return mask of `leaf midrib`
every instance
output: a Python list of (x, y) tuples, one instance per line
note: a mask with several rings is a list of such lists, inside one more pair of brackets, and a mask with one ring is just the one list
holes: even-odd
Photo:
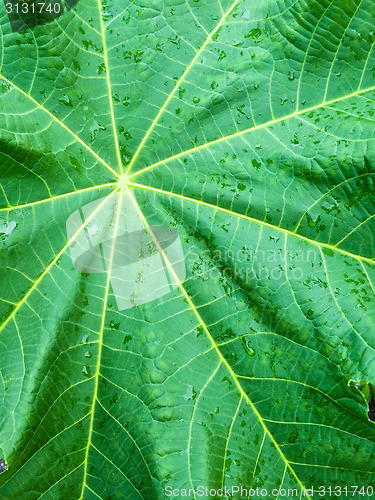
[(362, 90), (358, 90), (350, 94), (347, 94), (341, 97), (327, 101), (318, 104), (302, 110), (297, 110), (292, 113), (283, 116), (279, 118), (273, 119), (266, 122), (220, 138), (214, 140), (187, 150), (154, 163), (134, 173), (129, 176), (131, 179), (137, 177), (142, 174), (152, 170), (158, 166), (163, 165), (177, 159), (194, 153), (201, 150), (226, 141), (239, 137), (257, 130), (264, 129), (271, 126), (299, 116), (331, 105), (335, 103), (340, 102), (353, 97), (360, 96), (365, 93), (375, 91), (375, 86), (373, 86)]
[(0, 78), (13, 87), (17, 91), (30, 100), (39, 109), (40, 109), (49, 115), (51, 119), (57, 123), (65, 130), (74, 137), (74, 139), (87, 149), (102, 165), (118, 178), (119, 174), (103, 159), (88, 145), (61, 120), (58, 118), (50, 111), (42, 105), (35, 99), (29, 94), (23, 90), (13, 82), (0, 73)]
[(371, 264), (375, 264), (375, 260), (343, 250), (327, 243), (316, 241), (297, 233), (255, 218), (236, 212), (199, 200), (175, 193), (157, 188), (147, 185), (131, 182), (129, 182), (129, 186), (147, 191), (150, 191), (170, 197), (176, 198), (202, 206), (236, 217), (261, 225), (280, 232), (286, 235), (295, 237), (311, 244), (337, 252), (349, 257)]
[(103, 21), (102, 11), (103, 7), (102, 6), (101, 0), (97, 0), (98, 7), (99, 11), (100, 24), (101, 28), (100, 35), (102, 39), (104, 58), (104, 62), (106, 70), (106, 79), (107, 85), (110, 110), (111, 121), (113, 132), (116, 153), (118, 164), (119, 172), (122, 173), (122, 162), (117, 130), (114, 111), (112, 92), (110, 72), (107, 47), (106, 40), (105, 29)]
[(27, 300), (31, 293), (37, 288), (41, 281), (44, 277), (58, 260), (65, 252), (69, 248), (70, 244), (74, 241), (77, 236), (87, 225), (100, 210), (108, 201), (118, 190), (117, 188), (108, 194), (105, 198), (95, 209), (79, 227), (70, 239), (69, 238), (63, 247), (56, 255), (51, 261), (49, 265), (45, 268), (41, 274), (20, 301), (15, 307), (11, 313), (4, 321), (0, 326), (0, 333), (5, 327), (9, 322), (16, 314), (20, 308)]
[(218, 31), (228, 17), (229, 17), (233, 10), (239, 2), (239, 0), (235, 0), (219, 21), (211, 32), (207, 36), (204, 42), (195, 55), (190, 63), (186, 68), (162, 106), (156, 116), (151, 125), (144, 136), (130, 162), (125, 173), (129, 175), (132, 168), (145, 143), (157, 124), (161, 116), (178, 89), (185, 79), (190, 70), (194, 65), (199, 57), (204, 51), (208, 44), (212, 42), (212, 38)]
[(0, 208), (0, 212), (8, 212), (14, 210), (22, 210), (26, 208), (30, 208), (42, 204), (50, 202), (63, 198), (67, 198), (71, 196), (88, 192), (112, 187), (117, 185), (117, 183), (107, 183), (105, 184), (97, 185), (72, 191), (62, 194), (39, 200), (32, 202), (25, 203), (18, 205), (10, 205), (10, 204), (6, 207)]
[[(275, 124), (281, 123), (304, 114), (329, 106), (335, 103), (343, 101), (375, 90), (375, 86), (360, 90), (360, 89), (350, 94), (347, 94), (338, 98), (323, 102), (302, 110), (297, 110), (287, 115), (274, 119), (268, 121), (229, 135), (208, 142), (176, 154), (154, 163), (129, 175), (129, 179), (133, 179), (160, 166), (180, 158), (210, 147), (250, 133), (261, 129), (265, 129)], [(101, 163), (118, 178), (120, 174), (117, 172), (74, 132), (51, 112), (31, 96), (2, 74), (0, 72), (0, 78), (2, 79), (33, 102), (37, 107), (49, 115), (55, 121), (74, 137), (76, 141), (82, 145)], [(122, 167), (116, 126), (115, 121), (112, 98), (110, 94), (111, 120), (116, 141), (115, 140), (116, 153), (121, 169)], [(144, 138), (141, 142), (128, 167), (127, 172), (129, 172), (141, 150), (141, 146), (146, 142)], [(167, 100), (173, 96), (181, 83), (178, 82), (169, 96)], [(110, 88), (110, 79), (107, 79), (109, 90)], [(156, 118), (153, 123), (152, 128), (156, 125)]]
[(105, 291), (103, 302), (103, 306), (102, 319), (99, 333), (98, 350), (98, 360), (96, 368), (96, 372), (94, 377), (95, 381), (94, 391), (91, 410), (90, 420), (87, 443), (84, 464), (84, 469), (80, 499), (82, 500), (87, 482), (87, 474), (89, 453), (92, 445), (92, 440), (95, 418), (95, 411), (98, 399), (99, 381), (104, 335), (105, 321), (106, 317), (107, 305), (110, 287), (110, 283), (113, 265), (115, 248), (115, 244), (119, 226), (119, 222), (122, 206), (123, 190), (119, 190), (119, 195), (117, 211), (110, 254)]
[[(129, 189), (126, 189), (127, 194), (138, 213), (146, 229), (162, 256), (169, 270), (169, 271), (189, 305), (192, 311), (205, 332), (214, 349), (217, 354), (221, 364), (226, 368), (238, 389), (241, 395), (252, 409), (259, 422), (273, 443), (292, 475), (301, 487), (303, 490), (304, 486), (279, 446), (273, 435), (265, 424), (263, 419), (252, 401), (244, 390), (231, 366), (221, 352), (219, 348), (194, 304), (177, 275), (164, 251), (159, 244), (152, 231), (146, 219), (137, 202)], [(306, 499), (311, 500), (311, 498), (306, 494)]]

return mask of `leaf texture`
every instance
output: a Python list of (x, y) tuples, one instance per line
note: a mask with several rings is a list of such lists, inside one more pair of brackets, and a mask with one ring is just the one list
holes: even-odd
[[(0, 499), (163, 499), (167, 488), (266, 488), (268, 498), (279, 497), (273, 490), (297, 489), (299, 498), (311, 498), (302, 488), (374, 486), (375, 432), (363, 394), (350, 382), (365, 381), (375, 384), (375, 315), (374, 78), (375, 4), (370, 0), (182, 0), (82, 1), (52, 22), (15, 34), (1, 5), (0, 196), (1, 294), (0, 305), (0, 448), (9, 467), (0, 476)], [(120, 235), (144, 229), (152, 253), (162, 264), (170, 289), (162, 294), (154, 283), (141, 304), (133, 297), (133, 307), (120, 308), (114, 282), (119, 271)], [(111, 228), (103, 272), (80, 272), (74, 267), (72, 248), (111, 213)], [(177, 253), (168, 253), (156, 235), (159, 227), (176, 229), (182, 244), (184, 273), (177, 269)], [(130, 271), (120, 284), (125, 295), (134, 286)], [(67, 219), (79, 213), (80, 222), (67, 234)], [(336, 497), (347, 498), (343, 489)]]

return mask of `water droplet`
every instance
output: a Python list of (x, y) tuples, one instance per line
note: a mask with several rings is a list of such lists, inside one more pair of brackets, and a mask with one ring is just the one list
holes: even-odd
[(243, 346), (246, 352), (249, 356), (254, 356), (255, 354), (255, 350), (246, 338), (243, 338), (242, 340)]
[(17, 225), (15, 221), (9, 221), (11, 222), (6, 222), (0, 225), (0, 241), (4, 241), (6, 237), (8, 237), (13, 231), (16, 227)]
[(310, 227), (315, 227), (319, 221), (320, 219), (320, 215), (319, 215), (316, 217), (313, 216), (309, 214), (307, 214), (307, 218), (308, 224)]
[(91, 369), (89, 365), (84, 365), (82, 368), (82, 373), (89, 378), (91, 377)]

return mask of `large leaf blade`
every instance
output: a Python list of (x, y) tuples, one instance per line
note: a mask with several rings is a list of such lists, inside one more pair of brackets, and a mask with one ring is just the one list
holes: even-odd
[[(4, 278), (11, 285), (2, 298), (4, 306), (1, 348), (4, 411), (1, 440), (10, 468), (0, 479), (0, 498), (102, 497), (163, 498), (163, 487), (232, 486), (301, 488), (321, 485), (372, 484), (375, 433), (363, 398), (356, 388), (347, 386), (350, 380), (374, 380), (374, 302), (372, 162), (372, 38), (369, 20), (375, 17), (371, 2), (306, 2), (274, 3), (224, 2), (140, 6), (134, 1), (122, 8), (114, 3), (93, 5), (81, 0), (77, 9), (30, 34), (6, 36), (4, 50), (4, 124), (16, 101), (23, 113), (5, 134), (3, 152), (11, 161), (2, 181), (5, 255)], [(122, 203), (132, 203), (145, 227), (176, 226), (183, 240), (188, 278), (167, 296), (126, 311), (118, 312), (111, 285), (112, 263), (106, 273), (81, 275), (73, 268), (63, 222), (79, 207), (103, 196), (116, 196), (120, 188)], [(31, 71), (20, 74), (13, 60), (26, 50)], [(57, 84), (46, 76), (46, 68), (57, 72)], [(13, 140), (27, 152), (26, 160), (11, 144)], [(123, 176), (115, 183), (123, 168), (132, 174), (131, 183)], [(27, 172), (21, 190), (13, 182)], [(34, 254), (31, 266), (25, 254), (30, 247)], [(161, 252), (172, 276), (175, 268)], [(57, 161), (48, 166), (50, 154), (57, 153)], [(114, 238), (110, 261), (117, 251)], [(160, 70), (171, 73), (161, 79)]]

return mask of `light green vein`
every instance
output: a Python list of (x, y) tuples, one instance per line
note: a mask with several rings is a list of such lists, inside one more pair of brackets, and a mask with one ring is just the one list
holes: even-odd
[(11, 319), (13, 319), (22, 305), (24, 304), (32, 293), (38, 286), (42, 280), (49, 272), (54, 265), (63, 254), (78, 235), (86, 226), (90, 221), (99, 211), (102, 207), (117, 191), (113, 191), (111, 194), (106, 197), (100, 205), (95, 209), (81, 226), (77, 230), (53, 259), (50, 263), (44, 270), (42, 273), (22, 299), (0, 327), (0, 333), (4, 329)]
[(113, 103), (110, 74), (107, 48), (106, 44), (105, 29), (103, 22), (102, 9), (103, 11), (101, 0), (97, 0), (98, 4), (100, 21), (101, 29), (101, 34), (103, 46), (105, 66), (106, 70), (106, 77), (111, 118), (114, 139), (117, 158), (119, 167), (119, 170), (122, 174), (122, 164), (121, 155), (119, 147), (118, 137), (115, 119)]
[[(198, 404), (198, 403), (206, 388), (213, 379), (221, 366), (221, 362), (219, 361), (218, 365), (212, 373), (207, 379), (204, 384), (200, 390), (198, 395), (195, 399), (189, 427), (189, 432), (187, 452), (189, 481), (192, 488), (194, 489), (194, 485), (193, 480), (191, 473), (191, 452), (192, 430), (193, 424), (195, 420), (195, 414)], [(194, 498), (196, 498), (195, 491), (194, 493)]]
[(53, 483), (50, 487), (41, 494), (36, 500), (40, 500), (42, 498), (52, 490), (55, 486), (59, 484), (83, 466), (83, 462), (80, 463), (80, 464), (63, 476), (57, 481)]
[(374, 347), (368, 344), (368, 343), (350, 321), (347, 316), (344, 312), (337, 300), (334, 292), (332, 288), (332, 284), (330, 279), (329, 276), (328, 269), (324, 255), (321, 248), (320, 247), (320, 251), (322, 259), (324, 270), (325, 275), (327, 279), (327, 284), (330, 291), (330, 293), (335, 304), (340, 313), (345, 320), (349, 326), (358, 336), (363, 342), (370, 350), (375, 351)]
[[(19, 469), (14, 472), (14, 474), (9, 477), (2, 485), (3, 488), (7, 484), (14, 479), (15, 476), (19, 474), (21, 470), (25, 468), (29, 463), (32, 460), (40, 453), (51, 443), (57, 438), (62, 435), (67, 431), (80, 424), (89, 416), (86, 413), (83, 417), (69, 425), (69, 426), (65, 427), (59, 432), (53, 436), (47, 441), (39, 448), (35, 452), (32, 456), (27, 459), (27, 461), (22, 464)], [(73, 453), (78, 453), (85, 450), (83, 447), (82, 449), (72, 452)], [(64, 457), (60, 457), (61, 460)], [(70, 454), (72, 453), (68, 453), (68, 455)]]
[(149, 474), (150, 479), (152, 484), (153, 480), (153, 477), (151, 471), (143, 453), (141, 449), (131, 434), (125, 426), (108, 411), (100, 401), (98, 401), (98, 403), (105, 413), (115, 422), (119, 425), (124, 432), (128, 435), (130, 439), (134, 444), (140, 455)]
[(242, 131), (234, 133), (189, 149), (159, 161), (138, 171), (128, 176), (133, 178), (153, 169), (158, 166), (162, 165), (187, 155), (189, 155), (220, 143), (229, 141), (234, 138), (242, 136), (257, 130), (263, 129), (282, 122), (319, 109), (323, 107), (355, 97), (367, 92), (371, 92), (375, 90), (375, 85), (366, 89), (356, 91), (350, 94), (328, 101), (323, 102), (306, 109), (296, 111), (292, 113), (246, 129)]
[(223, 488), (225, 484), (225, 480), (226, 462), (228, 454), (229, 448), (228, 450), (233, 427), (237, 419), (237, 417), (243, 398), (242, 394), (240, 398), (235, 412), (233, 416), (231, 424), (228, 433), (226, 437), (226, 442), (223, 460), (222, 475), (220, 487)]
[(99, 185), (90, 187), (67, 193), (49, 198), (47, 198), (33, 202), (23, 204), (19, 205), (9, 206), (4, 208), (0, 208), (0, 212), (6, 212), (19, 209), (20, 210), (27, 208), (36, 206), (44, 203), (51, 202), (55, 201), (62, 198), (67, 198), (74, 195), (88, 192), (102, 189), (107, 188), (114, 187), (117, 183), (109, 183), (107, 184)]
[(91, 445), (93, 449), (107, 461), (126, 479), (140, 498), (145, 499), (142, 495), (138, 490), (134, 484), (116, 464), (112, 461), (102, 452), (95, 446)]
[[(225, 366), (227, 370), (238, 389), (241, 395), (247, 402), (256, 416), (259, 422), (269, 437), (294, 478), (303, 489), (304, 487), (302, 483), (273, 436), (273, 435), (269, 430), (260, 414), (252, 401), (244, 390), (231, 366), (227, 360), (223, 355), (194, 304), (192, 300), (179, 279), (173, 267), (165, 254), (148, 223), (136, 200), (130, 190), (126, 188), (127, 193), (130, 199), (138, 213), (147, 231), (154, 242), (167, 266), (171, 275), (189, 305), (190, 309), (203, 329), (217, 354), (221, 364)], [(309, 496), (305, 495), (307, 499), (311, 500)]]
[(81, 500), (83, 499), (88, 473), (88, 463), (89, 453), (92, 441), (95, 412), (95, 408), (97, 403), (100, 371), (104, 332), (106, 314), (107, 304), (110, 286), (110, 282), (112, 270), (116, 240), (122, 203), (123, 191), (120, 189), (119, 194), (117, 211), (111, 250), (107, 274), (107, 279), (105, 293), (103, 301), (103, 311), (99, 337), (98, 360), (95, 375), (95, 385), (92, 404), (86, 452), (84, 470), (82, 485), (82, 489), (80, 497)]
[(120, 12), (107, 23), (106, 26), (107, 28), (115, 21), (128, 10), (136, 1), (137, 0), (132, 0), (132, 2), (124, 9)]
[(337, 246), (341, 245), (341, 244), (362, 226), (366, 224), (372, 219), (375, 217), (375, 214), (372, 214), (363, 221), (361, 222), (356, 226), (341, 239), (336, 245)]
[(32, 435), (28, 440), (28, 443), (24, 447), (20, 455), (22, 457), (28, 449), (38, 431), (48, 417), (55, 404), (61, 400), (64, 396), (67, 393), (76, 387), (82, 384), (85, 384), (91, 381), (94, 377), (86, 378), (75, 383), (66, 388), (50, 405), (35, 429)]
[(326, 243), (316, 241), (288, 230), (254, 218), (216, 206), (206, 202), (175, 193), (159, 189), (154, 187), (136, 183), (129, 182), (129, 186), (161, 194), (166, 196), (180, 199), (184, 201), (189, 202), (217, 211), (255, 223), (294, 237), (315, 245), (321, 248), (327, 248), (333, 251), (358, 260), (372, 264), (375, 264), (374, 260), (346, 251)]
[(68, 127), (52, 113), (44, 107), (30, 95), (24, 91), (14, 83), (10, 80), (0, 73), (0, 78), (2, 79), (10, 85), (17, 91), (34, 103), (36, 107), (44, 112), (49, 115), (51, 119), (57, 123), (63, 128), (78, 142), (84, 147), (102, 164), (111, 172), (117, 177), (120, 175), (114, 170), (89, 146), (77, 135)]
[[(295, 462), (291, 462), (293, 465), (311, 467), (318, 467), (332, 469), (343, 470), (352, 472), (369, 473), (373, 473), (373, 471), (371, 470), (367, 470), (351, 469), (342, 467), (338, 467), (330, 465), (329, 466), (318, 464), (301, 463)], [(350, 495), (353, 496), (355, 495)]]
[(375, 290), (369, 275), (367, 272), (365, 267), (361, 261), (360, 263), (367, 278), (369, 284), (375, 296)]
[[(332, 60), (327, 80), (325, 90), (324, 99), (325, 101), (328, 91), (330, 82), (332, 75), (333, 70), (336, 60), (344, 39), (358, 11), (362, 4), (362, 0), (360, 0), (353, 14), (349, 19), (349, 21), (344, 31), (343, 32), (342, 36), (335, 52), (333, 60)], [(355, 29), (354, 27), (353, 30)]]
[(347, 183), (348, 183), (353, 180), (362, 178), (362, 177), (375, 175), (375, 172), (368, 172), (363, 174), (362, 174), (346, 179), (338, 184), (337, 184), (319, 197), (314, 203), (307, 208), (300, 218), (300, 219), (294, 231), (295, 232), (298, 230), (303, 220), (309, 211), (318, 203), (323, 200), (324, 196), (325, 197), (338, 188)]
[[(374, 444), (372, 440), (368, 437), (361, 436), (353, 433), (341, 428), (332, 426), (327, 424), (315, 422), (287, 421), (273, 420), (268, 418), (263, 420), (271, 423), (275, 423), (279, 425), (288, 426), (286, 425), (294, 426), (298, 425), (305, 426), (316, 426), (334, 430), (348, 435), (363, 440), (372, 445)], [(286, 444), (283, 446), (288, 446), (291, 444)]]
[(235, 7), (239, 2), (239, 0), (235, 0), (231, 6), (226, 12), (220, 20), (216, 26), (208, 35), (205, 41), (183, 73), (161, 108), (160, 109), (154, 120), (144, 136), (135, 153), (127, 169), (126, 174), (130, 175), (129, 174), (132, 167), (144, 145), (150, 135), (155, 127), (160, 117), (163, 113), (166, 108), (178, 89), (185, 79), (187, 75), (209, 43), (212, 41), (212, 37), (216, 34)]
[(316, 25), (312, 33), (309, 43), (305, 52), (305, 56), (302, 64), (299, 81), (298, 82), (297, 94), (296, 101), (297, 105), (297, 109), (298, 111), (299, 101), (300, 90), (302, 79), (304, 74), (304, 70), (307, 60), (310, 49), (316, 33), (317, 29), (318, 29), (321, 22), (325, 17), (325, 15), (329, 9), (332, 5), (332, 2), (329, 2), (328, 5), (323, 12)]
[(96, 492), (91, 489), (90, 487), (86, 486), (86, 487), (89, 491), (95, 495), (95, 497), (99, 498), (100, 500), (104, 500), (103, 498), (99, 496)]
[(252, 474), (252, 477), (255, 477), (256, 471), (262, 451), (264, 446), (266, 436), (266, 432), (267, 431), (263, 430), (263, 435), (261, 444), (259, 448), (256, 460), (254, 466)]

